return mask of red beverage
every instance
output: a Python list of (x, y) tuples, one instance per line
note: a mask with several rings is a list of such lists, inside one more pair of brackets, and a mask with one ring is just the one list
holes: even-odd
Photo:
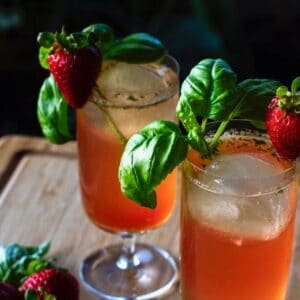
[[(233, 136), (222, 139), (219, 149), (219, 154), (211, 160), (201, 160), (198, 153), (190, 152), (189, 159), (192, 164), (186, 162), (182, 196), (181, 237), (182, 300), (281, 300), (285, 299), (291, 257), (295, 212), (297, 197), (297, 185), (292, 175), (293, 171), (291, 163), (278, 159), (268, 141), (261, 138)], [(203, 173), (204, 168), (207, 173)]]
[[(105, 66), (98, 83), (102, 93), (110, 101), (105, 103), (104, 110), (89, 102), (83, 109), (77, 111), (77, 134), (79, 157), (79, 165), (82, 199), (85, 210), (91, 220), (98, 226), (111, 232), (141, 232), (160, 226), (168, 219), (173, 209), (176, 197), (176, 171), (169, 175), (157, 189), (157, 206), (154, 210), (140, 206), (131, 200), (125, 198), (121, 192), (118, 177), (118, 170), (121, 156), (124, 146), (112, 128), (108, 116), (112, 118), (119, 130), (128, 138), (148, 123), (158, 118), (176, 121), (175, 108), (178, 97), (178, 86), (176, 73), (165, 67), (153, 65), (144, 66), (128, 65), (124, 63), (117, 63), (109, 67)], [(139, 86), (139, 91), (134, 96), (130, 95), (130, 84), (136, 88), (132, 82), (130, 83), (128, 77), (122, 76), (123, 72), (128, 72), (136, 81), (141, 76), (147, 76), (145, 87)], [(113, 82), (118, 82), (118, 77), (123, 79), (118, 83), (124, 86), (117, 86), (123, 91), (117, 93), (105, 87)], [(96, 101), (99, 101), (100, 96), (95, 94)], [(151, 89), (151, 84), (155, 86), (152, 91), (144, 89)]]

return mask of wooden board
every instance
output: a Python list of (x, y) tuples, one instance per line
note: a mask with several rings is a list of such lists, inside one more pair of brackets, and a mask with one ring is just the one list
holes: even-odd
[[(41, 138), (18, 136), (10, 136), (0, 138), (0, 244), (16, 242), (29, 245), (38, 244), (45, 240), (52, 240), (50, 256), (57, 258), (58, 264), (67, 268), (77, 275), (80, 261), (91, 252), (99, 248), (119, 241), (116, 236), (103, 232), (91, 224), (81, 208), (79, 188), (77, 173), (77, 164), (76, 143), (71, 143), (61, 146), (53, 145)], [(178, 245), (179, 241), (178, 226), (178, 204), (174, 214), (166, 225), (141, 237), (140, 240), (150, 243), (159, 245), (170, 250), (178, 258)], [(300, 300), (300, 243), (296, 242), (295, 248), (288, 300)], [(81, 287), (81, 300), (92, 300), (97, 298), (92, 296)], [(180, 298), (177, 289), (168, 299), (176, 300)], [(297, 234), (296, 241), (300, 241), (300, 230)], [(297, 228), (300, 228), (300, 218), (297, 218)]]
[[(104, 232), (91, 224), (81, 208), (77, 171), (76, 146), (74, 142), (61, 146), (55, 146), (40, 138), (12, 136), (0, 138), (0, 243), (4, 244), (16, 242), (28, 245), (34, 245), (47, 240), (52, 240), (50, 256), (57, 258), (58, 265), (65, 267), (77, 275), (80, 263), (90, 252), (110, 244), (120, 242), (119, 237)], [(170, 250), (174, 255), (178, 256), (178, 208), (168, 224), (141, 237), (140, 240), (145, 242), (159, 245)], [(81, 300), (89, 300), (96, 299), (81, 287)], [(179, 299), (178, 290), (167, 299)]]

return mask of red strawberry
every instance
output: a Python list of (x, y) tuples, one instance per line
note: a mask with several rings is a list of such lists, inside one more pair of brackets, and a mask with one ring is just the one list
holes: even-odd
[(300, 154), (300, 97), (297, 93), (298, 85), (300, 86), (300, 76), (292, 82), (292, 92), (289, 92), (287, 88), (283, 86), (277, 89), (276, 97), (273, 98), (268, 107), (265, 118), (266, 128), (272, 142), (276, 150), (281, 157), (288, 159), (296, 159)]
[(43, 291), (47, 293), (54, 296), (59, 300), (79, 300), (79, 286), (77, 281), (74, 276), (67, 272), (62, 271), (55, 269), (45, 269), (28, 277), (19, 290), (24, 293), (29, 289), (34, 290), (39, 296), (40, 300), (43, 300)]
[(21, 300), (23, 299), (22, 296), (18, 290), (13, 286), (7, 283), (1, 282), (0, 283), (0, 300)]
[(96, 46), (89, 46), (70, 52), (66, 48), (61, 48), (48, 56), (48, 62), (50, 70), (59, 88), (68, 104), (74, 108), (80, 108), (86, 103), (90, 94), (91, 94), (92, 88), (95, 83), (101, 68), (102, 58), (100, 51)]

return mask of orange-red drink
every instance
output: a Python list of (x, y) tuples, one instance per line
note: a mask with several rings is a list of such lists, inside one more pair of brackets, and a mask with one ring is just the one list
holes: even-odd
[[(112, 124), (127, 138), (128, 138), (152, 120), (159, 118), (163, 119), (176, 120), (175, 109), (178, 97), (178, 88), (177, 75), (171, 70), (163, 66), (150, 65), (144, 66), (121, 63), (114, 63), (104, 67), (99, 82), (100, 94), (95, 94), (93, 99), (101, 108), (95, 104), (90, 102), (82, 109), (77, 111), (77, 135), (79, 155), (79, 165), (82, 199), (85, 210), (89, 217), (97, 226), (112, 232), (139, 232), (148, 230), (159, 226), (167, 220), (173, 209), (176, 197), (176, 171), (169, 175), (158, 188), (157, 195), (157, 206), (154, 210), (143, 207), (124, 197), (121, 192), (118, 177), (118, 169), (124, 146)], [(135, 83), (139, 80), (144, 84), (138, 85), (138, 91)], [(140, 76), (148, 76), (144, 81)], [(129, 81), (131, 75), (133, 82)], [(125, 76), (125, 72), (130, 75)]]
[(210, 159), (199, 159), (199, 154), (193, 151), (189, 153), (189, 157), (184, 166), (184, 173), (182, 195), (181, 236), (181, 287), (183, 300), (285, 300), (291, 255), (297, 194), (297, 186), (294, 176), (294, 167), (292, 163), (281, 160), (275, 154), (270, 143), (265, 137), (243, 134), (243, 136), (235, 132), (223, 137), (219, 147), (219, 154)]

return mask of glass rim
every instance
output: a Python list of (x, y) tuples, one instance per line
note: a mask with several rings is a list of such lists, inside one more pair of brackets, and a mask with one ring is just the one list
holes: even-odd
[[(93, 92), (91, 98), (95, 100), (90, 102), (96, 102), (105, 107), (114, 109), (140, 109), (148, 107), (162, 103), (168, 100), (175, 95), (178, 90), (179, 86), (179, 78), (175, 86), (169, 90), (171, 91), (166, 93), (162, 97), (156, 96), (146, 102), (133, 102), (130, 104), (119, 104), (113, 103), (104, 98), (106, 97), (101, 98), (102, 93), (101, 92), (97, 85), (93, 88)], [(179, 75), (180, 67), (178, 62), (172, 55), (168, 54), (158, 63), (161, 65), (168, 65), (168, 62), (174, 66), (169, 66), (172, 71), (173, 69), (178, 79)], [(159, 94), (161, 90), (152, 91), (148, 90), (143, 93), (143, 95), (149, 95), (154, 93)], [(136, 63), (136, 65), (145, 65), (155, 63), (151, 62), (149, 63)], [(117, 90), (116, 89), (115, 93), (123, 93), (127, 91)]]
[[(225, 181), (233, 183), (251, 182), (265, 182), (267, 186), (267, 184), (277, 180), (282, 179), (282, 184), (277, 188), (273, 188), (267, 192), (273, 192), (277, 190), (281, 190), (285, 186), (291, 182), (292, 182), (294, 177), (297, 176), (297, 168), (300, 167), (300, 158), (296, 159), (295, 161), (291, 161), (283, 159), (278, 156), (281, 159), (290, 163), (291, 165), (286, 168), (279, 170), (274, 175), (270, 175), (254, 177), (235, 177), (215, 175), (215, 174), (198, 165), (193, 162), (187, 157), (185, 160), (193, 169), (195, 173), (200, 174), (200, 173), (210, 177), (214, 180), (218, 180)], [(254, 127), (248, 120), (242, 119), (235, 119), (230, 121), (230, 123), (239, 123), (252, 125), (254, 129), (249, 129), (249, 132), (260, 132), (264, 134), (259, 137), (268, 139), (271, 143), (267, 134), (264, 130)], [(204, 185), (199, 178), (195, 178), (192, 174), (188, 174), (189, 180), (197, 181), (197, 185), (204, 187)], [(215, 125), (221, 122), (215, 121), (208, 123), (211, 125)], [(243, 194), (243, 196), (253, 196), (249, 193), (247, 194)], [(225, 195), (230, 195), (230, 193), (222, 193)], [(225, 133), (226, 131), (231, 128), (226, 128)], [(261, 192), (264, 194), (266, 192)], [(290, 178), (290, 180), (286, 180)], [(198, 150), (192, 150), (197, 151)], [(289, 181), (289, 183), (286, 182)]]

